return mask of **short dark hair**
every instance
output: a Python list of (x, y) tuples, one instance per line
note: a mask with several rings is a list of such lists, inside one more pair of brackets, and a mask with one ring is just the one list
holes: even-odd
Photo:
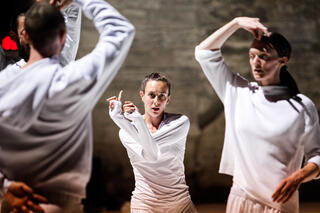
[(170, 96), (171, 92), (171, 85), (169, 81), (166, 76), (160, 74), (156, 72), (154, 73), (152, 73), (146, 76), (145, 77), (141, 84), (141, 91), (145, 92), (145, 89), (147, 82), (151, 80), (156, 81), (162, 81), (162, 82), (166, 83), (168, 90), (168, 96)]
[(46, 2), (42, 2), (40, 3), (36, 3), (26, 12), (25, 17), (25, 29), (35, 49), (44, 57), (51, 57), (54, 53), (54, 48), (52, 44), (55, 39), (63, 32), (67, 29), (66, 28), (63, 15), (61, 13), (58, 8), (55, 7)]

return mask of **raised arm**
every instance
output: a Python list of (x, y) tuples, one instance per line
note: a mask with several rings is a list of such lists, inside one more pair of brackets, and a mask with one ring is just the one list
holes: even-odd
[[(159, 153), (159, 149), (157, 145), (153, 139), (147, 126), (142, 116), (132, 102), (126, 102), (124, 105), (124, 115), (122, 111), (122, 105), (121, 100), (122, 90), (117, 98), (113, 97), (106, 100), (109, 101), (109, 114), (112, 120), (132, 138), (133, 138), (135, 143), (141, 145), (142, 153), (138, 152), (135, 153), (139, 155), (146, 160), (154, 161), (158, 159)], [(125, 145), (134, 152), (136, 151), (128, 145), (125, 141)]]
[(200, 50), (216, 50), (221, 48), (226, 40), (235, 32), (239, 29), (244, 29), (252, 33), (255, 38), (260, 39), (263, 33), (267, 35), (269, 34), (266, 27), (260, 23), (259, 18), (239, 17), (237, 17), (222, 27), (220, 28), (199, 44), (198, 46)]
[(66, 41), (63, 49), (61, 53), (60, 62), (61, 65), (64, 66), (71, 62), (71, 61), (75, 60), (77, 52), (79, 45), (81, 26), (81, 10), (80, 6), (75, 3), (72, 3), (67, 7), (61, 10), (64, 17), (66, 25), (67, 34), (66, 35)]

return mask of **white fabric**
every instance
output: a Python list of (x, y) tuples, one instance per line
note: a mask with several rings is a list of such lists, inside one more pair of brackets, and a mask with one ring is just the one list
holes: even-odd
[[(74, 0), (81, 5), (88, 18), (92, 19), (101, 36), (94, 50), (83, 58), (70, 63), (62, 68), (57, 60), (50, 58), (43, 59), (32, 64), (6, 81), (0, 81), (0, 171), (8, 180), (24, 182), (33, 188), (36, 192), (45, 196), (53, 204), (61, 205), (70, 202), (80, 202), (85, 196), (85, 188), (91, 172), (92, 144), (92, 135), (91, 112), (94, 106), (107, 87), (115, 76), (126, 56), (134, 36), (134, 27), (109, 4), (101, 0)], [(0, 188), (2, 191), (4, 185), (0, 184)]]
[(272, 86), (262, 87), (255, 83), (250, 83), (239, 75), (231, 72), (225, 64), (220, 51), (200, 50), (196, 48), (195, 55), (207, 77), (224, 105), (226, 123), (225, 138), (220, 167), (220, 173), (232, 175), (234, 181), (253, 198), (267, 205), (281, 210), (285, 212), (293, 213), (298, 212), (298, 193), (295, 193), (287, 203), (283, 204), (274, 203), (271, 197), (283, 178), (287, 177), (295, 171), (301, 168), (302, 159), (304, 154), (306, 157), (306, 162), (313, 162), (320, 166), (320, 145), (319, 141), (320, 135), (318, 120), (317, 110), (312, 101), (302, 94), (298, 94), (296, 99), (292, 98), (288, 95), (288, 88), (281, 86)]
[(109, 111), (110, 116), (115, 123), (121, 128), (119, 134), (121, 142), (127, 150), (130, 161), (133, 168), (135, 179), (135, 188), (132, 195), (131, 204), (132, 210), (144, 210), (150, 212), (190, 212), (188, 207), (191, 201), (187, 185), (185, 181), (184, 166), (183, 162), (184, 158), (186, 140), (190, 125), (189, 120), (186, 116), (182, 115), (165, 113), (162, 121), (158, 129), (155, 133), (150, 133), (142, 115), (136, 111), (131, 114), (121, 114), (121, 102), (114, 100), (114, 109)]
[(227, 203), (226, 212), (227, 213), (281, 213), (281, 211), (277, 209), (267, 206), (251, 198), (238, 186), (234, 184), (231, 189), (230, 192)]

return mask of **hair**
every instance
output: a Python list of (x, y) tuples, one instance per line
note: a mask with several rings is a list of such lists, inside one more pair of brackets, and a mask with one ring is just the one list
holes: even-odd
[[(282, 35), (280, 33), (274, 32), (269, 35), (271, 36), (262, 36), (260, 41), (256, 39), (253, 41), (252, 46), (257, 42), (261, 42), (265, 43), (268, 48), (276, 50), (279, 57), (287, 57), (289, 61), (291, 55), (292, 49), (290, 44), (288, 40)], [(296, 82), (289, 72), (286, 65), (285, 65), (281, 67), (280, 72), (280, 84), (289, 88), (291, 94), (294, 95), (300, 93), (297, 85)]]
[(25, 17), (25, 29), (27, 34), (28, 34), (34, 48), (44, 57), (50, 57), (54, 54), (56, 50), (56, 46), (54, 44), (55, 39), (63, 33), (65, 32), (66, 28), (64, 18), (58, 8), (55, 7), (46, 2), (36, 3), (26, 12)]
[(155, 72), (145, 76), (145, 77), (141, 84), (141, 91), (145, 92), (145, 88), (148, 81), (152, 80), (155, 81), (162, 81), (162, 82), (166, 83), (168, 90), (168, 96), (170, 96), (171, 92), (171, 85), (169, 81), (166, 76), (160, 74)]

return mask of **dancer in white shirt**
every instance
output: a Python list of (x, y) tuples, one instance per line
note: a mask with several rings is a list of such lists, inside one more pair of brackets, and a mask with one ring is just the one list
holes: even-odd
[[(320, 139), (319, 122), (316, 108), (310, 99), (299, 93), (298, 87), (286, 68), (291, 52), (291, 47), (288, 41), (281, 35), (277, 33), (269, 33), (266, 27), (260, 23), (258, 18), (239, 17), (234, 19), (216, 31), (196, 47), (195, 55), (207, 77), (224, 105), (226, 124), (225, 141), (220, 166), (220, 172), (233, 176), (233, 186), (230, 193), (227, 205), (227, 213), (234, 213), (243, 212), (247, 213), (280, 212), (295, 213), (299, 212), (298, 189), (301, 183), (311, 180), (319, 175), (320, 157)], [(238, 29), (244, 29), (256, 36), (249, 51), (249, 59), (253, 76), (257, 82), (249, 82), (238, 74), (232, 73), (225, 64), (220, 50), (225, 41)], [(301, 168), (303, 156), (305, 156), (305, 165)]]
[[(64, 17), (58, 9), (47, 3), (38, 3), (33, 5), (25, 15), (25, 29), (23, 35), (30, 46), (30, 57), (27, 63), (22, 67), (23, 71), (11, 76), (4, 81), (0, 81), (0, 197), (6, 197), (0, 212), (20, 211), (27, 212), (32, 210), (41, 212), (44, 210), (50, 213), (82, 213), (82, 200), (86, 194), (85, 189), (90, 176), (92, 156), (92, 121), (91, 114), (95, 105), (120, 68), (130, 48), (135, 32), (134, 26), (113, 7), (103, 0), (75, 0), (88, 18), (92, 19), (100, 35), (99, 40), (95, 48), (87, 55), (62, 67), (55, 56), (61, 53), (66, 37), (66, 30)], [(47, 198), (48, 204), (42, 205), (43, 199), (39, 199), (38, 193)], [(5, 74), (6, 70), (0, 73), (0, 77)], [(9, 66), (5, 69), (15, 69)]]
[(165, 76), (156, 73), (152, 73), (143, 80), (141, 87), (140, 95), (144, 104), (145, 114), (141, 115), (135, 105), (129, 101), (124, 102), (123, 108), (121, 102), (122, 90), (118, 98), (114, 96), (108, 99), (109, 103), (109, 115), (120, 128), (119, 136), (122, 143), (126, 147), (135, 176), (135, 189), (132, 196), (131, 203), (131, 212), (136, 213), (181, 213), (193, 213), (197, 212), (190, 198), (188, 187), (185, 181), (184, 166), (183, 162), (184, 158), (186, 141), (189, 128), (189, 119), (184, 115), (174, 114), (163, 112), (170, 99), (170, 84)]

